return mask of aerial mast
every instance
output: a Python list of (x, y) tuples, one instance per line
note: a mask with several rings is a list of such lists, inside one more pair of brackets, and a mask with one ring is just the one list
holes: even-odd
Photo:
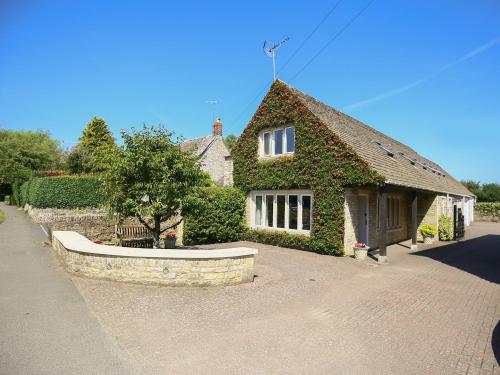
[(276, 56), (276, 50), (279, 48), (289, 40), (289, 37), (284, 37), (281, 41), (270, 46), (268, 46), (268, 42), (266, 40), (263, 45), (263, 50), (266, 55), (272, 58), (273, 66), (273, 81), (276, 80), (276, 66), (275, 62)]

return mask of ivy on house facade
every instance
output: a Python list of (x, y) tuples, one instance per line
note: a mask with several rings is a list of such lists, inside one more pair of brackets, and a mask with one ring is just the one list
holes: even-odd
[[(295, 248), (314, 251), (322, 254), (343, 255), (344, 213), (344, 187), (349, 186), (377, 185), (383, 183), (384, 178), (377, 173), (323, 123), (305, 107), (286, 84), (280, 81), (275, 81), (241, 136), (232, 151), (234, 166), (234, 185), (242, 190), (247, 195), (254, 190), (276, 190), (307, 189), (312, 191), (314, 196), (313, 223), (310, 236), (270, 231), (250, 231), (248, 238), (276, 245), (291, 245)], [(264, 129), (288, 126), (295, 126), (295, 152), (292, 157), (288, 156), (273, 158), (269, 160), (258, 160), (259, 134)]]

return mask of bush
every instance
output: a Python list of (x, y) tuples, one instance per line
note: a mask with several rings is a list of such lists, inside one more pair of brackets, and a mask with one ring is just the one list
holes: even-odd
[[(267, 230), (251, 229), (253, 230), (248, 230), (245, 236), (245, 239), (252, 242), (256, 242), (276, 246), (291, 248), (309, 251), (311, 251), (313, 245), (311, 239), (311, 237), (303, 235), (291, 234), (284, 231), (273, 231)], [(316, 247), (314, 247), (314, 251), (317, 251)]]
[(494, 218), (500, 219), (500, 202), (479, 202), (475, 204), (475, 210), (482, 216), (490, 216)]
[(0, 224), (4, 222), (5, 218), (5, 216), (4, 212), (0, 209)]
[(444, 241), (449, 241), (453, 239), (453, 226), (452, 219), (448, 216), (444, 214), (440, 214), (442, 215), (439, 217), (438, 230), (439, 236), (439, 240)]
[(184, 244), (189, 245), (211, 243), (231, 242), (240, 240), (243, 236), (246, 230), (245, 219), (245, 198), (243, 194), (240, 190), (232, 188), (209, 187), (200, 189), (199, 193), (195, 197), (197, 202), (195, 211), (194, 210), (184, 218), (185, 222), (184, 228), (183, 239)]
[(90, 176), (63, 176), (59, 177), (48, 177), (36, 178), (31, 181), (26, 198), (26, 202), (37, 208), (67, 208), (71, 209), (75, 208), (98, 207), (103, 206), (106, 201), (105, 196), (101, 190), (101, 183), (96, 177)]
[(5, 195), (4, 200), (4, 202), (8, 205), (12, 204), (11, 203), (11, 196), (9, 195)]
[(423, 237), (433, 237), (435, 236), (437, 232), (437, 228), (434, 225), (430, 224), (424, 224), (420, 226), (419, 230)]

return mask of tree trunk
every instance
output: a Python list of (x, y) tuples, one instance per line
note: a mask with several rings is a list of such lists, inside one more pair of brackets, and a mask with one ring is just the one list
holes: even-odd
[(154, 221), (153, 240), (153, 248), (157, 249), (160, 248), (160, 232), (161, 222), (159, 217), (154, 217)]

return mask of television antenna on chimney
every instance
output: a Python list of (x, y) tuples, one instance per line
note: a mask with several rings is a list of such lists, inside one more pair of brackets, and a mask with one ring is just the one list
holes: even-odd
[(215, 120), (215, 106), (218, 104), (220, 104), (220, 101), (215, 99), (211, 100), (206, 100), (206, 103), (212, 105), (212, 122), (216, 121)]
[(272, 45), (269, 45), (267, 41), (265, 41), (262, 48), (263, 48), (264, 53), (268, 56), (272, 58), (273, 64), (273, 81), (276, 80), (276, 69), (275, 60), (276, 50), (279, 48), (289, 40), (289, 37), (285, 37), (279, 42)]

